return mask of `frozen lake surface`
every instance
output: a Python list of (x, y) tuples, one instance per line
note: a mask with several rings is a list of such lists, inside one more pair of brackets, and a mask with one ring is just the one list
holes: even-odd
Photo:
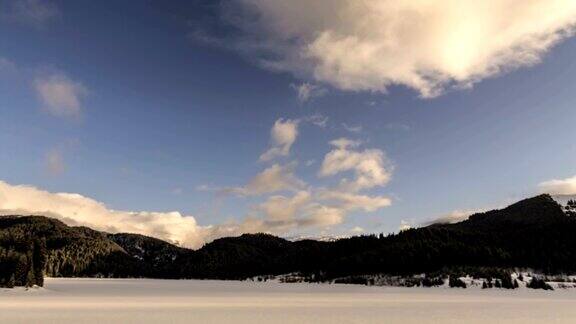
[(511, 291), (495, 289), (490, 290), (472, 289), (373, 287), (343, 285), (311, 284), (290, 284), (222, 281), (122, 279), (46, 279), (45, 288), (26, 290), (22, 288), (12, 290), (0, 288), (0, 323), (239, 323), (573, 323), (576, 319), (576, 290), (537, 291), (525, 289)]

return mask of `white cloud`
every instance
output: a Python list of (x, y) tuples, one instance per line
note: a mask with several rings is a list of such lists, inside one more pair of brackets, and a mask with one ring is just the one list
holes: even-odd
[(342, 127), (347, 131), (354, 133), (358, 133), (362, 132), (363, 128), (361, 125), (354, 125), (354, 126), (346, 124), (347, 123), (342, 123)]
[(359, 141), (351, 140), (347, 138), (339, 138), (330, 142), (331, 145), (337, 147), (338, 149), (342, 149), (344, 150), (348, 148), (349, 147), (356, 147), (360, 145), (362, 143)]
[[(433, 97), (452, 87), (468, 87), (481, 80), (521, 67), (535, 65), (555, 45), (573, 34), (576, 21), (576, 2), (572, 0), (500, 0), (488, 1), (466, 0), (334, 0), (320, 1), (298, 0), (285, 1), (269, 0), (230, 0), (221, 15), (223, 21), (238, 30), (233, 37), (218, 42), (241, 52), (268, 69), (287, 71), (346, 90), (362, 90), (386, 92), (390, 85), (403, 85), (419, 92), (422, 97)], [(217, 36), (196, 29), (195, 34), (202, 34), (209, 39), (216, 40)]]
[(265, 202), (259, 205), (259, 209), (263, 212), (267, 219), (274, 221), (290, 222), (293, 221), (297, 214), (305, 204), (310, 203), (311, 196), (309, 192), (305, 191), (299, 191), (292, 197), (279, 196), (279, 195), (269, 197)]
[(355, 227), (353, 227), (350, 231), (355, 234), (359, 234), (365, 232), (364, 228), (357, 226)]
[(82, 83), (73, 80), (64, 74), (59, 72), (52, 72), (52, 73), (40, 75), (35, 78), (33, 83), (39, 99), (43, 104), (48, 112), (55, 116), (62, 117), (80, 117), (82, 106), (82, 99), (89, 93)]
[(289, 85), (297, 92), (298, 100), (303, 103), (308, 101), (311, 99), (323, 96), (327, 93), (326, 89), (318, 85), (313, 84), (306, 82), (304, 82), (298, 85), (294, 84)]
[(303, 190), (295, 193), (293, 196), (289, 197), (278, 195), (272, 196), (262, 203), (256, 206), (256, 215), (251, 215), (245, 218), (241, 221), (232, 221), (228, 223), (215, 226), (208, 226), (207, 239), (208, 240), (223, 236), (238, 235), (244, 233), (254, 233), (261, 232), (279, 235), (283, 235), (293, 230), (312, 227), (327, 228), (334, 225), (342, 223), (345, 217), (345, 211), (339, 208), (325, 205), (315, 202), (311, 193)]
[(260, 161), (268, 161), (280, 156), (289, 156), (290, 150), (298, 135), (298, 121), (294, 120), (288, 120), (278, 119), (273, 126), (271, 130), (271, 135), (272, 147), (267, 151), (260, 156)]
[[(226, 193), (233, 193), (244, 196), (264, 196), (265, 200), (253, 207), (253, 212), (241, 222), (235, 221), (222, 225), (212, 227), (212, 235), (232, 235), (232, 233), (257, 232), (266, 232), (276, 234), (281, 234), (307, 227), (318, 227), (326, 229), (343, 222), (349, 213), (358, 211), (372, 212), (391, 205), (391, 199), (385, 196), (367, 195), (359, 192), (386, 185), (390, 178), (392, 169), (381, 150), (376, 149), (358, 150), (361, 142), (344, 138), (340, 138), (329, 142), (334, 147), (324, 158), (318, 175), (322, 177), (333, 176), (350, 171), (355, 177), (351, 180), (343, 178), (336, 187), (320, 188), (308, 185), (294, 174), (296, 162), (283, 165), (276, 163), (260, 172), (244, 186), (227, 188), (219, 191)], [(272, 129), (273, 147), (281, 150), (284, 145), (288, 145), (286, 152), (296, 139), (298, 121), (278, 119)], [(286, 123), (293, 124), (295, 128), (283, 128)], [(304, 118), (302, 122), (313, 122), (308, 118)], [(305, 165), (310, 166), (315, 162), (311, 160)], [(292, 192), (291, 196), (285, 193)]]
[(542, 192), (548, 193), (554, 195), (576, 195), (576, 176), (564, 179), (555, 179), (543, 182), (539, 184), (539, 187)]
[(10, 22), (29, 25), (37, 27), (42, 26), (61, 15), (59, 8), (53, 3), (47, 0), (11, 0), (0, 2), (0, 19)]
[(328, 123), (328, 117), (318, 114), (314, 114), (316, 115), (312, 115), (305, 118), (305, 121), (312, 123), (312, 124), (321, 128), (326, 128)]
[(433, 224), (448, 224), (457, 223), (468, 219), (470, 215), (471, 215), (477, 212), (478, 211), (458, 210), (454, 210), (454, 211), (436, 218), (433, 222)]
[(210, 185), (204, 184), (200, 184), (202, 185), (197, 185), (195, 188), (196, 191), (203, 192), (216, 192), (220, 190), (220, 189)]
[(292, 197), (278, 196), (273, 196), (257, 207), (263, 214), (262, 229), (273, 232), (284, 231), (306, 227), (328, 227), (342, 223), (347, 214), (348, 210), (339, 206), (319, 203), (317, 197), (307, 191), (302, 191), (295, 193)]
[(0, 181), (0, 215), (7, 215), (15, 214), (24, 215), (40, 215), (57, 218), (70, 225), (81, 225), (113, 233), (120, 232), (126, 232), (143, 234), (174, 242), (178, 242), (185, 246), (196, 248), (202, 245), (210, 234), (208, 230), (197, 225), (196, 220), (191, 216), (185, 216), (177, 212), (122, 211), (109, 209), (106, 205), (93, 199), (74, 193), (52, 193), (30, 186), (16, 186)]
[(367, 212), (373, 212), (379, 209), (390, 206), (392, 202), (390, 198), (382, 196), (370, 196), (337, 191), (329, 191), (321, 191), (318, 195), (318, 199), (334, 202), (338, 207), (344, 210), (349, 211), (361, 210)]
[(467, 220), (470, 216), (477, 213), (481, 213), (486, 211), (489, 209), (482, 209), (460, 210), (458, 209), (437, 217), (431, 220), (422, 223), (423, 226), (426, 226), (434, 224), (452, 224)]
[(410, 125), (402, 123), (389, 123), (385, 125), (384, 128), (391, 131), (398, 131), (407, 132), (413, 129), (412, 128)]
[(378, 186), (383, 186), (387, 183), (391, 170), (385, 163), (383, 152), (379, 150), (354, 151), (361, 143), (342, 138), (330, 142), (336, 148), (327, 154), (322, 165), (320, 174), (324, 176), (333, 175), (347, 171), (353, 171), (356, 177), (351, 181), (345, 179), (335, 188), (320, 188), (308, 187), (292, 173), (296, 163), (283, 166), (276, 164), (266, 169), (253, 178), (246, 186), (226, 189), (226, 191), (242, 195), (264, 195), (280, 191), (294, 191), (293, 196), (277, 195), (269, 196), (265, 201), (256, 206), (256, 214), (240, 223), (232, 223), (226, 228), (230, 231), (259, 231), (275, 233), (284, 233), (291, 230), (309, 227), (318, 227), (325, 228), (342, 223), (348, 213), (357, 211), (372, 212), (391, 205), (391, 199), (383, 196), (371, 196), (357, 193), (360, 191)]
[(414, 227), (412, 225), (410, 222), (403, 220), (401, 220), (399, 228), (399, 231), (403, 231), (408, 230)]
[(45, 159), (45, 163), (47, 171), (52, 175), (59, 175), (63, 173), (66, 168), (62, 150), (60, 149), (50, 149), (46, 154)]
[(353, 171), (355, 175), (354, 180), (344, 179), (341, 182), (341, 189), (347, 191), (355, 192), (377, 186), (385, 186), (390, 180), (393, 168), (387, 160), (383, 151), (378, 149), (368, 149), (361, 151), (352, 150), (360, 143), (344, 138), (330, 142), (335, 148), (324, 157), (319, 174), (322, 177), (329, 176), (348, 171)]
[(305, 212), (306, 218), (299, 221), (299, 226), (309, 226), (328, 227), (339, 224), (343, 222), (346, 215), (342, 209), (336, 207), (328, 206), (320, 204), (311, 204)]
[(315, 193), (303, 190), (295, 193), (290, 197), (279, 195), (272, 196), (257, 206), (256, 210), (261, 214), (261, 217), (252, 219), (252, 225), (259, 224), (253, 230), (275, 233), (286, 233), (287, 231), (309, 227), (316, 227), (325, 228), (342, 223), (345, 219), (348, 213), (359, 210), (370, 212), (390, 205), (391, 201), (385, 197), (373, 197), (334, 192), (325, 192)]
[(375, 149), (360, 151), (356, 150), (360, 142), (344, 138), (340, 138), (329, 143), (335, 148), (325, 155), (319, 174), (323, 177), (336, 175), (343, 172), (350, 171), (356, 176), (352, 180), (342, 179), (336, 188), (318, 188), (310, 187), (305, 190), (306, 184), (297, 178), (293, 173), (294, 163), (284, 166), (276, 164), (266, 169), (251, 180), (246, 186), (228, 189), (226, 191), (244, 195), (261, 195), (286, 190), (290, 190), (296, 193), (291, 197), (279, 195), (269, 197), (266, 201), (258, 206), (258, 210), (264, 214), (258, 227), (273, 230), (314, 226), (331, 226), (341, 223), (348, 213), (356, 211), (372, 212), (391, 205), (391, 199), (384, 196), (372, 196), (358, 193), (358, 192), (380, 186), (384, 186), (389, 180), (392, 170), (385, 158), (383, 151)]
[[(296, 228), (310, 226), (323, 226), (327, 227), (342, 223), (348, 213), (356, 211), (372, 212), (391, 205), (391, 199), (383, 196), (369, 196), (358, 192), (378, 186), (384, 186), (389, 180), (391, 173), (391, 168), (386, 163), (383, 152), (379, 150), (373, 150), (355, 151), (361, 142), (341, 138), (330, 142), (335, 148), (326, 155), (319, 172), (319, 176), (332, 176), (347, 171), (352, 171), (355, 175), (354, 180), (342, 179), (336, 188), (318, 188), (310, 187), (305, 191), (300, 191), (290, 198), (283, 196), (272, 196), (264, 203), (259, 206), (259, 210), (264, 212), (264, 219), (261, 225), (267, 228)], [(235, 190), (241, 192), (249, 191), (248, 186)], [(259, 182), (268, 184), (270, 180), (262, 178)], [(259, 190), (260, 194), (266, 190)], [(266, 188), (279, 186), (266, 186)]]
[(267, 168), (258, 174), (253, 178), (243, 187), (236, 187), (223, 189), (225, 193), (233, 193), (241, 195), (259, 195), (283, 191), (296, 191), (302, 189), (305, 185), (305, 183), (294, 175), (294, 168), (296, 167), (296, 163), (290, 163), (286, 165), (275, 164)]

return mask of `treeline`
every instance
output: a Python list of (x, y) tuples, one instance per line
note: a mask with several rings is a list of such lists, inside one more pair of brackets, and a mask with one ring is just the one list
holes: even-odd
[(545, 273), (576, 273), (576, 219), (565, 214), (561, 207), (549, 196), (543, 195), (525, 200), (504, 209), (475, 215), (468, 220), (457, 224), (439, 224), (388, 235), (374, 235), (354, 237), (331, 242), (320, 242), (310, 240), (291, 242), (269, 235), (261, 234), (219, 239), (207, 245), (198, 251), (180, 259), (180, 277), (224, 279), (242, 279), (257, 275), (298, 272), (313, 281), (326, 281), (348, 276), (383, 273), (395, 275), (406, 275), (420, 273), (431, 273), (444, 269), (452, 269), (460, 267), (527, 268), (537, 269)]
[[(531, 268), (547, 273), (576, 273), (576, 218), (568, 213), (549, 196), (543, 195), (519, 202), (507, 208), (474, 215), (464, 222), (453, 224), (438, 224), (388, 235), (368, 235), (327, 242), (307, 240), (293, 242), (267, 234), (248, 234), (215, 240), (196, 251), (182, 248), (160, 240), (136, 234), (108, 234), (81, 227), (70, 227), (57, 220), (39, 216), (19, 217), (0, 217), (0, 237), (2, 237), (3, 259), (8, 260), (0, 271), (3, 286), (14, 276), (14, 284), (28, 285), (33, 281), (23, 280), (30, 273), (24, 270), (42, 266), (42, 262), (34, 261), (35, 252), (45, 256), (45, 275), (56, 277), (130, 277), (224, 279), (244, 279), (257, 276), (298, 273), (309, 281), (330, 281), (341, 278), (382, 273), (393, 275), (433, 274), (444, 269), (492, 269)], [(495, 276), (501, 285), (509, 285), (508, 279)], [(32, 237), (42, 239), (41, 243), (30, 242), (25, 239)], [(40, 277), (35, 271), (33, 278)], [(456, 280), (452, 285), (461, 285)]]

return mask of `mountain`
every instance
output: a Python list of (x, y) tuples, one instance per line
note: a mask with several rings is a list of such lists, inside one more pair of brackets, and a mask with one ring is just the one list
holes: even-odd
[(95, 276), (118, 277), (133, 275), (137, 268), (136, 262), (116, 243), (108, 239), (107, 234), (84, 227), (71, 227), (58, 220), (41, 216), (1, 216), (0, 221), (0, 236), (6, 239), (5, 244), (11, 244), (11, 240), (20, 240), (17, 238), (37, 238), (45, 242), (45, 255), (46, 261), (44, 272), (47, 276), (56, 277), (83, 276)]
[(568, 223), (571, 219), (567, 217), (562, 208), (550, 195), (545, 194), (532, 198), (523, 200), (511, 205), (504, 209), (475, 214), (469, 217), (469, 219), (459, 224), (459, 226), (478, 227), (488, 228), (492, 227), (501, 228), (505, 226), (530, 226), (551, 224)]
[[(517, 267), (538, 269), (549, 273), (576, 272), (576, 219), (569, 215), (548, 195), (542, 195), (513, 204), (506, 208), (473, 215), (467, 220), (454, 224), (439, 224), (403, 231), (397, 234), (361, 236), (341, 239), (330, 242), (310, 240), (290, 241), (267, 234), (250, 234), (218, 239), (197, 250), (184, 249), (158, 239), (136, 234), (109, 234), (82, 227), (71, 227), (57, 220), (40, 216), (0, 216), (0, 285), (5, 285), (14, 273), (15, 255), (22, 260), (20, 268), (25, 269), (43, 268), (45, 275), (59, 277), (79, 276), (226, 279), (242, 279), (262, 275), (276, 275), (296, 272), (310, 281), (324, 281), (349, 276), (384, 273), (402, 275), (420, 273), (432, 273), (449, 269), (491, 268), (506, 269)], [(27, 285), (26, 280), (20, 279), (15, 285)], [(19, 270), (18, 277), (24, 279), (25, 270)]]

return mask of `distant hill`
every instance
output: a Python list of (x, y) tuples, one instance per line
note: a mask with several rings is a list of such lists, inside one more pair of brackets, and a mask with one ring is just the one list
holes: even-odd
[[(34, 252), (46, 275), (57, 277), (141, 277), (164, 278), (241, 279), (262, 275), (274, 275), (297, 272), (312, 281), (323, 281), (347, 276), (382, 273), (399, 274), (427, 273), (458, 267), (532, 268), (551, 273), (576, 272), (576, 219), (569, 215), (548, 195), (542, 195), (515, 203), (507, 208), (472, 215), (468, 220), (455, 224), (435, 224), (390, 235), (375, 235), (346, 238), (330, 242), (310, 240), (290, 241), (267, 234), (247, 234), (215, 240), (198, 250), (185, 249), (157, 239), (137, 234), (109, 234), (82, 227), (70, 227), (57, 220), (40, 216), (0, 216), (0, 286), (12, 276), (15, 254), (25, 255), (24, 268), (32, 269)], [(27, 285), (21, 280), (15, 285)]]

